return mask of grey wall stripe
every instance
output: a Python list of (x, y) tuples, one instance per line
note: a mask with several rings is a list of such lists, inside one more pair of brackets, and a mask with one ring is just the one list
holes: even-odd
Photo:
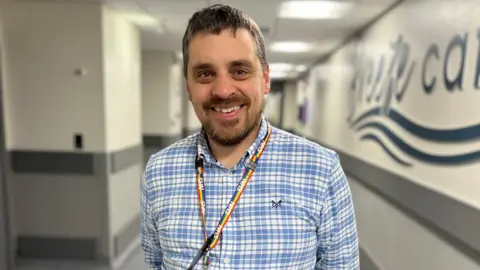
[(346, 173), (352, 176), (361, 183), (387, 200), (399, 209), (425, 226), (432, 232), (454, 246), (460, 251), (472, 259), (480, 263), (480, 211), (468, 205), (462, 203), (451, 198), (421, 186), (407, 179), (388, 171), (372, 165), (330, 146), (312, 139), (311, 140), (336, 151), (340, 157), (342, 165)]
[(133, 218), (131, 222), (116, 235), (114, 237), (114, 257), (117, 257), (121, 255), (128, 247), (140, 233), (140, 226), (141, 228), (140, 220), (140, 216), (136, 216), (138, 217)]
[(77, 239), (55, 238), (45, 238), (30, 236), (18, 236), (18, 258), (39, 259), (51, 259), (84, 260), (92, 261), (96, 259), (96, 247), (97, 243), (95, 238), (81, 238)]
[(107, 262), (110, 260), (110, 251), (111, 247), (110, 242), (110, 224), (109, 203), (109, 199), (111, 195), (109, 191), (109, 183), (108, 179), (110, 174), (108, 169), (111, 162), (106, 154), (98, 154), (94, 155), (95, 161), (95, 168), (94, 168), (97, 186), (100, 195), (99, 202), (98, 206), (101, 214), (99, 218), (99, 222), (100, 230), (98, 237), (97, 246), (97, 261), (100, 262), (104, 261)]
[(360, 246), (359, 252), (360, 254), (360, 270), (381, 270), (381, 268), (375, 263), (374, 259), (370, 257), (368, 253)]
[(10, 233), (8, 229), (9, 221), (9, 213), (7, 197), (6, 182), (3, 176), (3, 167), (4, 166), (0, 165), (0, 172), (1, 176), (0, 181), (0, 269), (9, 269), (10, 261)]
[[(88, 239), (78, 238), (50, 237), (24, 236), (20, 235), (17, 239), (18, 258), (31, 259), (62, 259), (91, 260), (104, 263), (109, 261), (115, 250), (110, 250), (110, 224), (108, 202), (109, 198), (108, 181), (110, 175), (117, 173), (126, 168), (133, 165), (141, 164), (143, 160), (143, 145), (138, 145), (107, 154), (103, 153), (67, 152), (14, 151), (10, 153), (11, 173), (59, 174), (84, 175), (90, 176), (97, 180), (99, 191), (101, 195), (100, 207), (101, 211), (98, 222), (100, 229), (99, 235), (95, 238)], [(115, 248), (120, 249), (128, 245), (127, 241), (132, 240), (130, 236), (134, 229), (130, 229), (117, 239)]]
[[(93, 175), (97, 174), (103, 168), (98, 168), (97, 159), (105, 159), (105, 154), (100, 153), (82, 152), (56, 152), (19, 150), (10, 151), (10, 161), (13, 174), (14, 173), (58, 174)], [(132, 165), (141, 163), (143, 158), (143, 147), (140, 145), (130, 147), (109, 154), (110, 162), (110, 173), (116, 173)]]
[(143, 145), (144, 147), (162, 149), (182, 139), (182, 134), (177, 134), (179, 135), (144, 135), (143, 138)]
[(143, 159), (143, 147), (139, 145), (136, 145), (131, 147), (114, 152), (110, 154), (111, 165), (111, 169), (110, 173), (114, 174), (120, 171), (133, 165), (141, 163)]
[(12, 169), (14, 173), (37, 173), (72, 174), (90, 175), (94, 173), (93, 168), (93, 157), (91, 153), (75, 152), (56, 152), (34, 151), (23, 151), (15, 150), (10, 153), (11, 163)]

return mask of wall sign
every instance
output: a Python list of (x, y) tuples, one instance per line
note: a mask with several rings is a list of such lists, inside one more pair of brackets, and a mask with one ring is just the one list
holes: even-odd
[[(435, 154), (411, 143), (386, 125), (385, 122), (390, 123), (405, 131), (410, 135), (431, 142), (456, 145), (480, 141), (480, 123), (451, 129), (440, 126), (434, 127), (421, 124), (403, 114), (401, 105), (404, 98), (411, 91), (423, 91), (425, 95), (432, 96), (441, 91), (446, 91), (452, 95), (461, 95), (466, 91), (473, 91), (480, 96), (480, 28), (475, 35), (464, 34), (453, 36), (447, 44), (432, 43), (424, 53), (422, 61), (418, 63), (412, 56), (412, 45), (400, 34), (389, 46), (390, 52), (375, 56), (357, 55), (357, 63), (352, 83), (353, 99), (351, 111), (347, 120), (351, 129), (356, 132), (362, 131), (361, 140), (375, 142), (395, 161), (405, 166), (413, 166), (412, 162), (398, 155), (399, 152), (413, 159), (423, 162), (444, 165), (457, 165), (480, 161), (480, 149), (472, 149), (465, 152), (453, 154)], [(476, 50), (476, 65), (468, 70), (466, 60), (467, 50)], [(421, 81), (411, 80), (414, 73), (420, 73)], [(468, 38), (476, 38), (475, 46), (468, 46)], [(471, 75), (472, 81), (466, 80), (466, 74)], [(451, 56), (460, 54), (459, 61)], [(477, 117), (480, 122), (480, 103)], [(458, 104), (454, 110), (461, 110)], [(447, 48), (442, 52), (440, 46)], [(383, 136), (376, 136), (380, 132)], [(388, 144), (383, 137), (389, 140)]]

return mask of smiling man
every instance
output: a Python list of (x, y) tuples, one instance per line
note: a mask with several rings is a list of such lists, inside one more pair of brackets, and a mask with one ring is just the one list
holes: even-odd
[(215, 5), (196, 12), (189, 21), (183, 40), (184, 74), (189, 98), (202, 125), (202, 130), (158, 152), (149, 159), (141, 185), (142, 225), (142, 247), (147, 265), (154, 269), (359, 269), (358, 244), (354, 212), (350, 190), (336, 152), (271, 126), (263, 114), (265, 95), (269, 93), (270, 79), (263, 38), (258, 26), (248, 15), (228, 5)]

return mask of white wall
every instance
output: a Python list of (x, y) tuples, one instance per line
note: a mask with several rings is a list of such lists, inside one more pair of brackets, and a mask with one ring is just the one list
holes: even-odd
[(103, 34), (102, 38), (103, 50), (103, 60), (104, 88), (106, 136), (107, 151), (113, 151), (123, 149), (127, 147), (141, 144), (141, 71), (140, 40), (137, 28), (122, 15), (105, 6), (103, 9)]
[[(480, 91), (474, 88), (473, 84), (478, 48), (477, 30), (478, 24), (473, 23), (474, 11), (479, 11), (478, 7), (474, 5), (474, 1), (464, 1), (462, 5), (452, 7), (450, 2), (442, 2), (441, 6), (434, 1), (408, 1), (379, 22), (377, 26), (367, 33), (362, 42), (366, 55), (378, 61), (380, 52), (385, 52), (390, 59), (389, 43), (396, 39), (398, 34), (403, 34), (405, 40), (411, 43), (411, 57), (408, 63), (416, 62), (416, 67), (402, 102), (393, 101), (392, 106), (414, 122), (432, 128), (444, 129), (475, 125), (480, 121)], [(393, 161), (377, 144), (370, 142), (363, 142), (359, 140), (360, 135), (352, 131), (346, 121), (353, 97), (350, 87), (352, 72), (347, 68), (349, 64), (349, 56), (354, 48), (352, 44), (337, 52), (328, 64), (333, 66), (326, 75), (327, 87), (319, 91), (325, 91), (323, 102), (316, 107), (325, 110), (329, 114), (317, 114), (319, 125), (316, 135), (319, 139), (367, 161), (402, 175), (416, 182), (463, 201), (480, 209), (480, 197), (478, 196), (480, 167), (477, 163), (457, 165), (442, 165), (419, 161), (399, 151), (396, 147), (391, 147), (401, 157), (414, 165), (408, 168)], [(462, 91), (449, 92), (445, 89), (442, 76), (437, 79), (437, 88), (433, 94), (427, 96), (422, 88), (422, 61), (430, 44), (437, 43), (440, 47), (441, 61), (429, 60), (429, 77), (437, 70), (441, 70), (447, 44), (454, 35), (468, 33), (470, 37), (467, 50), (465, 76)], [(421, 150), (436, 155), (452, 155), (465, 153), (480, 148), (480, 141), (473, 141), (462, 143), (438, 143), (417, 138), (402, 130), (397, 125), (381, 117), (374, 118), (384, 123), (408, 143)], [(363, 102), (357, 109), (357, 115), (380, 104)], [(449, 67), (452, 75), (456, 70), (458, 52), (454, 51)], [(437, 15), (426, 18), (417, 10), (428, 10)], [(443, 12), (451, 8), (456, 12)], [(369, 153), (368, 157), (362, 156), (365, 151)], [(461, 183), (451, 179), (462, 179)], [(442, 75), (439, 71), (434, 74)], [(386, 142), (385, 136), (380, 135)]]
[(189, 100), (188, 105), (187, 114), (187, 130), (192, 131), (198, 131), (202, 126), (202, 125), (197, 116), (194, 110), (193, 106)]
[[(412, 1), (405, 2), (384, 17), (365, 33), (359, 42), (352, 42), (337, 51), (330, 60), (316, 67), (305, 80), (308, 100), (314, 102), (314, 115), (310, 114), (304, 132), (320, 141), (366, 162), (399, 175), (420, 185), (480, 209), (480, 167), (478, 161), (462, 164), (439, 164), (422, 160), (396, 146), (382, 131), (371, 127), (358, 131), (350, 127), (347, 121), (353, 104), (357, 104), (355, 117), (373, 108), (381, 106), (384, 102), (367, 102), (368, 83), (364, 81), (365, 92), (354, 92), (351, 87), (355, 70), (368, 71), (365, 60), (373, 59), (376, 73), (381, 55), (385, 56), (384, 74), (381, 78), (383, 83), (388, 77), (386, 73), (393, 55), (390, 45), (401, 35), (402, 40), (410, 44), (410, 53), (406, 63), (405, 74), (400, 78), (399, 85), (403, 84), (411, 64), (415, 63), (414, 69), (402, 100), (398, 102), (395, 97), (383, 100), (391, 100), (391, 107), (412, 121), (427, 128), (448, 129), (477, 125), (480, 121), (480, 91), (474, 84), (477, 73), (479, 40), (477, 33), (479, 26), (478, 15), (480, 11), (477, 1), (472, 0), (458, 1), (444, 1), (432, 0)], [(458, 269), (473, 269), (472, 264), (431, 233), (418, 227), (386, 202), (353, 183), (358, 218), (361, 223), (359, 229), (363, 239), (362, 243), (386, 269), (450, 269), (447, 263), (440, 265), (447, 258), (458, 264)], [(385, 116), (377, 115), (358, 124), (373, 122), (384, 125), (400, 138), (413, 147), (434, 156), (457, 155), (480, 150), (480, 140), (460, 142), (439, 142), (416, 137)], [(448, 91), (444, 83), (442, 72), (448, 44), (454, 36), (468, 34), (462, 90)], [(427, 63), (426, 80), (428, 84), (434, 75), (438, 76), (435, 91), (428, 95), (423, 88), (422, 66), (428, 49), (433, 44), (438, 44), (440, 59), (430, 58)], [(461, 52), (458, 47), (452, 51), (447, 70), (448, 78), (454, 79), (460, 67)], [(369, 134), (378, 138), (396, 155), (412, 165), (402, 165), (391, 157), (374, 141), (360, 139)], [(405, 225), (402, 231), (395, 233), (395, 221)], [(429, 261), (419, 262), (415, 254), (423, 254)], [(391, 213), (391, 218), (377, 213)], [(435, 249), (430, 243), (439, 243)]]
[(182, 125), (182, 104), (183, 78), (181, 72), (181, 62), (176, 60), (171, 52), (163, 51), (154, 51), (144, 50), (142, 53), (142, 86), (143, 134), (148, 135), (177, 135), (181, 133)]
[[(141, 144), (140, 41), (136, 28), (117, 13), (100, 3), (84, 2), (14, 1), (2, 7), (5, 21), (7, 87), (5, 92), (7, 144), (10, 150), (22, 150), (73, 151), (73, 133), (84, 133), (84, 149), (88, 151), (108, 153)], [(105, 222), (108, 218), (111, 238), (139, 215), (139, 194), (135, 192), (141, 173), (140, 164), (104, 179), (91, 176), (59, 175), (15, 174), (9, 179), (13, 189), (13, 203), (16, 234), (22, 235), (95, 238), (106, 237)], [(79, 67), (86, 71), (83, 76), (76, 76), (75, 71)], [(103, 243), (100, 247), (102, 255), (109, 255)], [(108, 217), (105, 211), (108, 206)]]
[[(113, 151), (141, 143), (140, 74), (140, 47), (138, 33), (133, 25), (108, 8), (102, 8), (98, 3), (18, 2), (8, 4), (6, 32), (7, 67), (8, 87), (5, 95), (6, 103), (7, 148), (11, 149), (74, 150), (73, 135), (80, 132), (84, 135), (84, 151)], [(84, 69), (86, 73), (83, 77), (75, 74), (76, 69)]]
[[(106, 122), (106, 135), (107, 151), (118, 151), (128, 147), (140, 145), (142, 140), (141, 121), (141, 54), (139, 34), (137, 28), (124, 17), (108, 7), (104, 5), (102, 14), (103, 22), (103, 33), (102, 37), (103, 51), (105, 108)], [(108, 200), (110, 236), (115, 236), (139, 215), (140, 209), (139, 203), (140, 195), (137, 188), (142, 169), (139, 164), (110, 176), (108, 180)]]
[[(101, 35), (101, 10), (99, 4), (89, 3), (74, 3), (22, 1), (8, 2), (8, 12), (4, 12), (5, 28), (6, 71), (8, 83), (5, 94), (5, 112), (8, 149), (74, 150), (73, 135), (78, 132), (84, 133), (85, 151), (102, 151), (105, 147), (105, 138), (102, 84), (102, 48), (99, 39)], [(89, 72), (83, 77), (74, 75), (77, 68), (84, 68)]]
[(450, 245), (435, 235), (426, 228), (397, 209), (373, 192), (357, 182), (352, 178), (348, 178), (352, 191), (355, 208), (357, 212), (356, 218), (359, 235), (359, 240), (364, 251), (374, 260), (378, 263), (380, 269), (391, 270), (421, 270), (440, 269), (449, 270), (453, 269), (470, 270), (479, 270), (480, 268), (478, 264)]
[[(73, 134), (79, 132), (84, 133), (85, 151), (102, 151), (105, 147), (101, 60), (101, 11), (99, 3), (75, 3), (10, 1), (3, 2), (1, 14), (4, 24), (4, 33), (5, 87), (4, 92), (6, 144), (8, 150), (48, 150), (69, 151), (73, 150)], [(55, 176), (9, 175), (8, 183), (10, 188), (12, 240), (17, 234), (26, 235), (64, 235), (84, 237), (95, 237), (101, 234), (99, 223), (100, 212), (98, 206), (102, 197), (98, 188), (98, 181), (89, 177), (71, 177), (68, 182), (61, 176)], [(83, 77), (76, 76), (74, 71), (78, 68), (84, 68), (89, 72)], [(82, 204), (57, 204), (69, 197), (70, 202), (85, 202)]]

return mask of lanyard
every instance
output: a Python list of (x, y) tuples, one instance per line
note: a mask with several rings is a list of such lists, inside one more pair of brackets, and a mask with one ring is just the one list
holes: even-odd
[(250, 179), (253, 174), (257, 164), (270, 138), (272, 129), (269, 123), (268, 126), (267, 133), (257, 148), (254, 154), (250, 158), (243, 175), (238, 185), (217, 226), (213, 234), (209, 238), (207, 233), (205, 216), (206, 206), (205, 189), (203, 173), (203, 161), (198, 154), (196, 159), (197, 183), (198, 196), (204, 231), (205, 243), (202, 248), (206, 253), (203, 263), (203, 267), (207, 268), (210, 263), (209, 259), (209, 251), (213, 249), (217, 244), (223, 229), (228, 221), (231, 215)]

